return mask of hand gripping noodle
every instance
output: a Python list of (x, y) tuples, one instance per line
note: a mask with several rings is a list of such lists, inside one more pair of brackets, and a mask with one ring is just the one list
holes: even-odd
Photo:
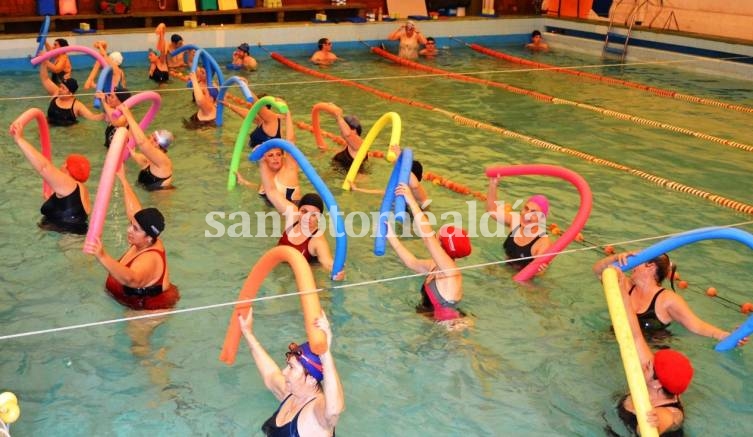
[(619, 345), (623, 365), (635, 410), (641, 437), (658, 437), (657, 429), (646, 422), (647, 414), (652, 408), (638, 353), (630, 327), (618, 282), (616, 269), (609, 267), (602, 272), (602, 282), (616, 339)]
[(515, 165), (509, 166), (488, 167), (486, 171), (487, 177), (495, 177), (529, 175), (538, 175), (555, 177), (568, 181), (578, 189), (581, 200), (579, 209), (569, 228), (562, 235), (543, 255), (536, 258), (513, 277), (517, 281), (525, 281), (532, 278), (537, 272), (539, 267), (549, 262), (573, 240), (586, 224), (592, 208), (592, 195), (589, 185), (580, 175), (566, 168), (549, 165)]
[(227, 189), (232, 191), (237, 183), (236, 173), (239, 167), (242, 153), (248, 142), (248, 138), (253, 125), (254, 120), (259, 111), (266, 105), (270, 105), (281, 113), (287, 113), (288, 109), (287, 105), (281, 102), (277, 102), (273, 96), (265, 96), (254, 103), (245, 118), (238, 133), (234, 147), (229, 170)]
[[(256, 147), (248, 159), (253, 161), (257, 161), (263, 157), (265, 153), (271, 149), (278, 148), (282, 149), (297, 162), (299, 166), (323, 200), (326, 208), (329, 212), (330, 220), (336, 232), (335, 241), (336, 241), (332, 272), (332, 279), (334, 279), (339, 273), (343, 271), (347, 252), (347, 237), (345, 232), (342, 214), (339, 213), (339, 208), (331, 192), (316, 171), (308, 161), (300, 150), (291, 143), (285, 140), (279, 139), (271, 139)], [(258, 101), (262, 102), (266, 97)]]
[(89, 47), (77, 45), (68, 45), (70, 46), (60, 47), (55, 49), (41, 54), (31, 59), (31, 63), (35, 66), (44, 61), (64, 53), (73, 52), (79, 52), (88, 54), (91, 56), (104, 68), (108, 67), (109, 65), (103, 56), (97, 51)]
[(105, 218), (109, 204), (116, 175), (116, 171), (123, 162), (123, 151), (128, 133), (127, 128), (121, 127), (116, 130), (107, 153), (101, 174), (94, 205), (90, 219), (89, 226), (85, 241), (92, 242), (101, 237)]
[[(395, 112), (388, 112), (381, 116), (368, 133), (361, 146), (347, 174), (342, 186), (343, 190), (350, 190), (352, 182), (354, 181), (361, 165), (368, 153), (368, 150), (377, 136), (390, 120), (392, 124), (392, 129), (390, 141), (390, 145), (399, 145), (401, 134), (401, 117)], [(389, 148), (386, 156), (387, 162), (394, 162), (397, 157), (394, 151)]]
[(320, 124), (320, 112), (324, 111), (329, 113), (336, 117), (341, 112), (333, 104), (325, 102), (319, 102), (313, 106), (311, 115), (313, 132), (317, 145), (320, 150), (327, 150), (327, 145), (323, 138), (322, 131)]
[[(257, 262), (249, 273), (240, 292), (238, 300), (243, 301), (254, 299), (267, 275), (281, 262), (285, 262), (289, 264), (294, 273), (303, 311), (305, 329), (312, 351), (319, 356), (327, 351), (326, 337), (322, 331), (316, 327), (314, 323), (321, 313), (321, 308), (313, 275), (310, 266), (301, 253), (289, 246), (276, 246), (264, 254)], [(231, 315), (222, 350), (220, 360), (231, 366), (235, 361), (240, 340), (242, 335), (238, 319), (239, 315), (246, 317), (251, 304), (247, 302), (237, 304)]]
[(374, 254), (378, 256), (383, 256), (385, 252), (388, 216), (394, 202), (394, 211), (396, 220), (402, 222), (404, 218), (406, 205), (404, 196), (395, 196), (395, 190), (398, 184), (402, 183), (408, 184), (413, 161), (411, 148), (403, 149), (394, 166), (389, 180), (387, 184), (380, 210), (378, 226), (379, 226), (374, 245)]
[(246, 81), (237, 76), (232, 76), (225, 81), (222, 85), (217, 98), (216, 125), (221, 127), (223, 123), (224, 106), (223, 101), (228, 90), (233, 83), (238, 85), (245, 98), (246, 102), (250, 103), (254, 103), (254, 97), (250, 90)]
[[(122, 103), (130, 109), (143, 102), (151, 102), (150, 108), (144, 116), (139, 122), (139, 125), (143, 131), (147, 131), (151, 123), (156, 116), (161, 106), (161, 98), (160, 94), (153, 91), (146, 91), (133, 95)], [(128, 147), (123, 149), (122, 161), (125, 161), (130, 155), (129, 149), (133, 148), (135, 144), (135, 141), (133, 137), (129, 137), (128, 142)], [(113, 113), (113, 117), (117, 118), (121, 116), (120, 111), (116, 110)]]
[[(45, 114), (39, 108), (31, 108), (26, 111), (16, 119), (14, 123), (19, 123), (23, 129), (32, 119), (36, 119), (38, 127), (39, 135), (41, 146), (41, 154), (51, 162), (51, 145), (49, 127)], [(47, 182), (43, 181), (43, 198), (46, 199), (53, 193), (52, 187)]]
[[(753, 235), (749, 233), (736, 228), (706, 227), (685, 232), (666, 239), (647, 248), (635, 255), (628, 258), (626, 266), (616, 266), (624, 271), (628, 271), (641, 264), (680, 247), (700, 241), (714, 239), (724, 239), (737, 241), (753, 249)], [(753, 333), (753, 316), (747, 320), (735, 331), (716, 345), (715, 350), (721, 352), (734, 348), (741, 339)]]

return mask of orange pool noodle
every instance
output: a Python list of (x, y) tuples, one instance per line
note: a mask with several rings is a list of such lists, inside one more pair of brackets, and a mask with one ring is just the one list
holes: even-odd
[[(249, 300), (255, 298), (260, 287), (267, 275), (281, 262), (285, 262), (289, 264), (294, 273), (303, 311), (305, 328), (312, 351), (317, 354), (321, 354), (327, 351), (326, 338), (323, 331), (315, 326), (314, 321), (321, 315), (321, 308), (313, 275), (310, 266), (301, 253), (289, 246), (276, 246), (265, 253), (257, 262), (249, 273), (237, 300)], [(219, 359), (229, 365), (234, 363), (242, 334), (237, 315), (247, 316), (251, 303), (237, 303), (231, 314), (221, 354)]]

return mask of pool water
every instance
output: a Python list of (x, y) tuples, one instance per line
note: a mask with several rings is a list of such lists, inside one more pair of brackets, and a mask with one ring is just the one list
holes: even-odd
[[(622, 432), (612, 408), (626, 386), (601, 287), (590, 268), (602, 255), (601, 249), (577, 242), (555, 260), (546, 274), (528, 284), (516, 284), (506, 266), (487, 264), (501, 259), (501, 239), (476, 237), (472, 256), (463, 259), (465, 296), (461, 306), (475, 321), (470, 329), (452, 333), (413, 312), (422, 278), (413, 277), (390, 249), (380, 260), (373, 255), (371, 238), (349, 238), (346, 282), (333, 284), (319, 266), (313, 270), (322, 287), (349, 285), (322, 291), (320, 298), (335, 330), (333, 351), (345, 390), (347, 408), (336, 430), (343, 435), (602, 435), (607, 422)], [(277, 404), (260, 379), (243, 344), (236, 365), (228, 367), (217, 360), (231, 309), (219, 307), (171, 315), (154, 330), (149, 346), (134, 355), (127, 322), (3, 340), (0, 344), (0, 390), (13, 390), (21, 400), (22, 416), (12, 429), (15, 435), (256, 435)], [(616, 244), (620, 250), (638, 250), (658, 240), (630, 242), (712, 225), (744, 224), (740, 228), (751, 232), (750, 217), (691, 196), (666, 190), (633, 176), (486, 131), (465, 127), (438, 113), (388, 101), (341, 84), (323, 82), (262, 58), (259, 72), (245, 73), (255, 91), (284, 97), (297, 120), (310, 122), (310, 107), (320, 101), (330, 101), (359, 116), (366, 130), (386, 111), (399, 112), (403, 125), (402, 145), (411, 147), (425, 169), (485, 192), (484, 168), (493, 164), (543, 163), (564, 166), (582, 175), (593, 190), (594, 208), (583, 235), (593, 245)], [(687, 136), (614, 119), (570, 107), (552, 105), (496, 89), (434, 77), (386, 62), (360, 48), (339, 53), (346, 61), (324, 70), (341, 78), (360, 79), (369, 86), (652, 173), (749, 204), (752, 163), (749, 153)], [(177, 80), (162, 90), (163, 108), (152, 126), (173, 130), (177, 141), (169, 151), (174, 164), (176, 190), (154, 193), (136, 190), (143, 204), (160, 208), (167, 216), (166, 243), (172, 278), (182, 291), (181, 310), (234, 301), (254, 261), (277, 242), (274, 238), (207, 238), (205, 217), (210, 211), (253, 212), (266, 209), (253, 190), (241, 187), (227, 193), (225, 183), (231, 151), (241, 120), (227, 112), (223, 128), (188, 132), (181, 124), (193, 111), (187, 89)], [(102, 292), (105, 270), (92, 258), (81, 253), (83, 238), (38, 230), (40, 181), (7, 134), (0, 150), (0, 180), (6, 188), (0, 202), (0, 327), (0, 336), (121, 318), (125, 310)], [(528, 71), (445, 41), (445, 51), (431, 64), (455, 72), (479, 72), (482, 77), (751, 144), (750, 115), (675, 100), (544, 71)], [(675, 326), (669, 344), (691, 356), (697, 374), (684, 399), (688, 435), (739, 435), (753, 412), (753, 376), (746, 348), (723, 354), (712, 351), (713, 342)], [(703, 291), (713, 284), (724, 298), (739, 304), (749, 299), (750, 250), (732, 242), (714, 241), (680, 249), (671, 254), (691, 288), (681, 292), (698, 316), (730, 331), (745, 318), (733, 305), (706, 297)], [(671, 65), (604, 67), (602, 73), (686, 93), (753, 107), (750, 82), (687, 73)], [(272, 356), (282, 363), (288, 342), (304, 338), (298, 298), (291, 295), (255, 303), (255, 331)], [(573, 187), (548, 178), (524, 177), (502, 180), (500, 198), (510, 201), (541, 191), (550, 197), (553, 220), (565, 228), (578, 209), (579, 197)], [(48, 105), (34, 70), (0, 75), (0, 124), (6, 126), (27, 108)], [(330, 168), (331, 153), (317, 151), (312, 134), (298, 129), (298, 144), (330, 187), (344, 212), (378, 210), (380, 196), (340, 191), (341, 175)], [(83, 121), (73, 128), (52, 128), (53, 153), (58, 165), (66, 153), (86, 153), (95, 164), (104, 160), (103, 124)], [(102, 240), (115, 257), (127, 248), (121, 192), (114, 193)], [(484, 204), (466, 205), (474, 199), (425, 182), (435, 214), (454, 211), (484, 213)], [(270, 275), (259, 295), (274, 296), (296, 291), (290, 272), (281, 266)], [(538, 55), (542, 62), (561, 65), (596, 65), (600, 58), (560, 52)], [(371, 188), (383, 187), (389, 176), (389, 165), (372, 159), (371, 172), (362, 183)], [(142, 65), (126, 69), (130, 90), (154, 89)], [(419, 239), (405, 242), (419, 257), (428, 255)], [(89, 188), (94, 195), (101, 165), (94, 165)], [(253, 180), (258, 177), (253, 164), (244, 163), (241, 170)], [(335, 133), (335, 123), (324, 115), (323, 128)], [(497, 46), (503, 51), (528, 56), (516, 47)], [(293, 59), (308, 66), (305, 56), (292, 52)], [(137, 169), (129, 164), (129, 179), (135, 180)]]

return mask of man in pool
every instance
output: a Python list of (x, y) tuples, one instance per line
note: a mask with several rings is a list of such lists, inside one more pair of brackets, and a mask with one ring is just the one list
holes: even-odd
[(339, 59), (332, 51), (332, 42), (327, 38), (321, 38), (318, 42), (318, 51), (315, 52), (310, 59), (313, 63), (320, 65), (328, 65), (333, 63)]
[(548, 44), (544, 42), (541, 32), (538, 30), (534, 30), (531, 35), (531, 42), (524, 47), (535, 52), (545, 52), (549, 50)]

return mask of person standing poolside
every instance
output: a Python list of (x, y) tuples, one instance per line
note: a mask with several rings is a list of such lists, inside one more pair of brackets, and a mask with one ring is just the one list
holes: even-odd
[(122, 185), (127, 218), (131, 221), (127, 232), (127, 239), (130, 246), (118, 261), (106, 252), (100, 238), (84, 243), (84, 252), (96, 257), (108, 273), (105, 287), (108, 292), (118, 303), (134, 310), (161, 310), (173, 308), (180, 298), (179, 290), (170, 280), (165, 248), (160, 237), (165, 229), (164, 217), (157, 208), (143, 208), (127, 180), (122, 165), (117, 174)]
[(389, 40), (400, 40), (399, 51), (399, 56), (403, 58), (413, 60), (418, 58), (420, 45), (426, 45), (426, 38), (417, 29), (413, 21), (407, 21), (407, 23), (399, 27), (388, 36)]
[(314, 53), (310, 59), (314, 63), (320, 65), (328, 65), (333, 63), (339, 59), (332, 51), (332, 42), (327, 38), (321, 38), (318, 42), (318, 50)]
[(84, 155), (70, 154), (61, 168), (57, 168), (23, 137), (23, 125), (14, 122), (10, 125), (9, 132), (20, 149), (32, 166), (52, 189), (53, 193), (47, 198), (41, 208), (43, 217), (39, 225), (42, 229), (79, 234), (86, 234), (88, 227), (88, 216), (91, 210), (89, 193), (84, 183), (88, 180), (90, 172), (90, 163)]
[(432, 58), (436, 56), (438, 52), (435, 39), (432, 37), (428, 37), (425, 44), (424, 48), (420, 50), (419, 55), (429, 58)]
[[(619, 284), (621, 289), (628, 297), (629, 309), (636, 313), (642, 330), (649, 335), (665, 333), (671, 322), (676, 321), (693, 333), (722, 341), (726, 337), (731, 334), (699, 318), (691, 309), (683, 297), (671, 290), (667, 290), (661, 285), (664, 279), (668, 278), (673, 281), (675, 268), (666, 254), (662, 254), (656, 258), (641, 264), (632, 269), (629, 276), (618, 270)], [(604, 258), (595, 264), (592, 270), (599, 278), (604, 269), (616, 262), (620, 265), (626, 265), (629, 256), (634, 255), (634, 252), (625, 252)], [(739, 343), (740, 347), (747, 342), (747, 338)]]
[(265, 385), (281, 403), (275, 412), (262, 426), (262, 432), (268, 437), (287, 436), (334, 436), (339, 417), (345, 408), (343, 388), (331, 352), (332, 334), (329, 322), (323, 311), (314, 324), (324, 332), (327, 342), (327, 351), (320, 355), (313, 354), (308, 342), (302, 344), (290, 343), (285, 355), (286, 367), (281, 370), (256, 337), (253, 331), (253, 308), (249, 308), (248, 315), (245, 319), (239, 315), (238, 320), (257, 369)]
[(435, 320), (443, 322), (459, 319), (465, 315), (456, 308), (463, 296), (462, 279), (462, 274), (457, 268), (456, 260), (470, 255), (472, 249), (470, 240), (463, 229), (447, 225), (441, 228), (436, 236), (428, 220), (413, 196), (409, 187), (405, 184), (400, 184), (395, 191), (396, 196), (403, 196), (416, 222), (415, 226), (431, 256), (431, 259), (418, 259), (400, 242), (389, 223), (387, 239), (399, 257), (407, 267), (417, 273), (422, 273), (427, 275), (420, 289), (423, 302), (416, 308), (420, 312), (431, 312)]
[(47, 120), (50, 125), (57, 126), (70, 126), (78, 123), (78, 117), (82, 116), (90, 120), (99, 121), (104, 119), (104, 113), (94, 113), (84, 104), (80, 101), (76, 99), (74, 95), (78, 88), (78, 82), (72, 77), (64, 80), (60, 85), (56, 85), (50, 78), (48, 74), (46, 65), (42, 63), (39, 68), (39, 75), (42, 85), (46, 90), (53, 97), (48, 107), (47, 114)]
[[(512, 228), (503, 244), (503, 248), (507, 257), (509, 265), (517, 270), (521, 270), (533, 261), (533, 257), (544, 254), (549, 248), (551, 243), (546, 232), (546, 220), (549, 210), (549, 203), (546, 197), (540, 194), (532, 196), (526, 201), (520, 214), (513, 213), (508, 204), (502, 206), (497, 204), (497, 189), (500, 177), (491, 177), (487, 194), (487, 210), (492, 218), (503, 224)], [(540, 267), (537, 274), (541, 274), (549, 265), (545, 264)], [(519, 220), (513, 220), (519, 216)]]
[(244, 42), (238, 46), (236, 50), (232, 53), (232, 65), (235, 67), (244, 69), (248, 71), (255, 71), (257, 68), (257, 60), (250, 55), (250, 48), (248, 44)]
[(531, 35), (531, 42), (525, 45), (525, 48), (537, 52), (545, 52), (549, 50), (548, 44), (544, 42), (541, 32), (538, 30), (534, 30)]

